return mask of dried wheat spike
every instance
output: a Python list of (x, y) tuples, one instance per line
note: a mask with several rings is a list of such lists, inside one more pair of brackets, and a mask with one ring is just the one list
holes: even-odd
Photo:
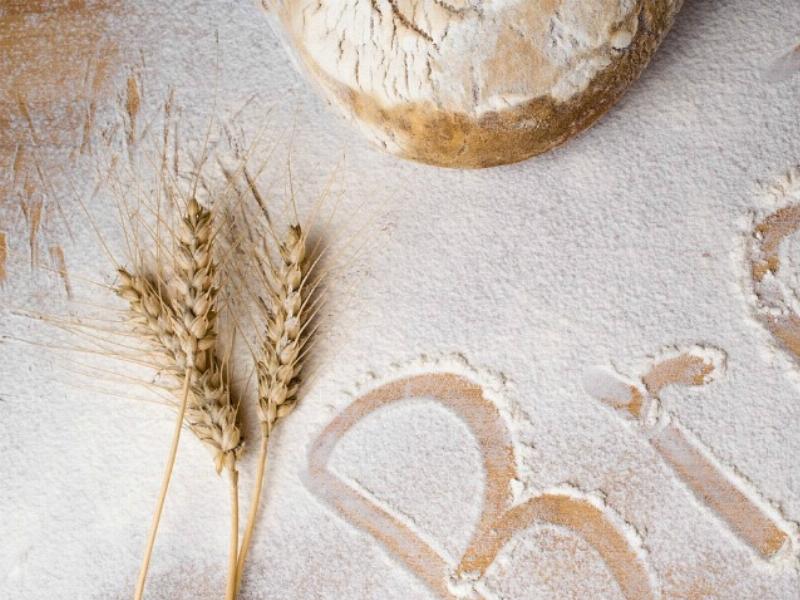
[(295, 408), (299, 383), (299, 361), (303, 344), (301, 339), (303, 328), (303, 285), (306, 272), (306, 239), (300, 226), (296, 224), (288, 228), (286, 239), (279, 244), (280, 261), (270, 270), (267, 285), (269, 313), (266, 326), (266, 333), (261, 355), (256, 362), (259, 391), (259, 413), (262, 425), (268, 436), (277, 420), (289, 414)]
[(189, 365), (204, 373), (213, 357), (216, 334), (215, 327), (217, 318), (215, 277), (216, 265), (212, 258), (212, 225), (211, 212), (201, 207), (193, 198), (188, 204), (186, 214), (180, 223), (177, 233), (178, 245), (175, 255), (175, 270), (171, 285), (173, 292), (171, 296), (174, 313), (178, 317), (176, 331)]
[(183, 380), (189, 369), (191, 378), (190, 395), (185, 419), (193, 432), (212, 452), (217, 472), (225, 468), (233, 470), (243, 447), (243, 441), (236, 419), (237, 411), (232, 402), (223, 365), (215, 349), (217, 314), (216, 264), (213, 259), (212, 214), (192, 199), (178, 228), (178, 242), (169, 290), (142, 275), (135, 275), (124, 269), (119, 269), (120, 281), (117, 292), (129, 302), (136, 331), (144, 336), (164, 359), (164, 370)]
[(260, 298), (267, 310), (266, 331), (260, 354), (256, 359), (256, 370), (258, 381), (258, 408), (262, 432), (257, 473), (247, 523), (239, 552), (236, 574), (236, 591), (239, 589), (259, 507), (271, 433), (277, 421), (291, 413), (296, 404), (300, 380), (300, 364), (302, 359), (304, 323), (304, 288), (308, 267), (306, 263), (306, 238), (300, 226), (296, 224), (289, 226), (285, 240), (278, 242), (279, 259), (274, 262), (270, 259), (269, 252), (265, 250), (262, 273), (266, 279), (264, 287), (268, 298)]
[(184, 377), (187, 361), (177, 336), (173, 328), (173, 320), (170, 316), (171, 309), (164, 300), (162, 291), (157, 284), (142, 276), (134, 275), (121, 267), (118, 271), (120, 278), (117, 290), (118, 295), (128, 301), (134, 332), (148, 340), (155, 351), (162, 355), (164, 368), (178, 377)]

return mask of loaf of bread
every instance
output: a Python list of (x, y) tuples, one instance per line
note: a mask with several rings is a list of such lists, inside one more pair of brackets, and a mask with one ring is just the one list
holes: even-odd
[(557, 146), (592, 124), (603, 115), (640, 74), (671, 25), (683, 0), (267, 0), (295, 56), (331, 101), (356, 122), (369, 138), (393, 154), (428, 163), (453, 167), (483, 167), (519, 161)]

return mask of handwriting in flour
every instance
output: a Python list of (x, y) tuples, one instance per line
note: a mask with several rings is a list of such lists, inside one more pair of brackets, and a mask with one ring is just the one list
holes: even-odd
[(483, 510), (467, 548), (455, 570), (456, 579), (467, 574), (471, 578), (483, 576), (498, 555), (515, 534), (535, 524), (552, 524), (579, 535), (598, 552), (627, 600), (648, 600), (656, 597), (647, 569), (638, 551), (612, 521), (606, 508), (598, 506), (588, 499), (565, 493), (543, 493), (517, 505), (512, 502), (511, 483), (517, 476), (511, 436), (496, 406), (486, 398), (481, 387), (467, 378), (451, 373), (429, 373), (390, 382), (359, 397), (326, 427), (310, 448), (308, 483), (314, 493), (326, 502), (346, 520), (372, 535), (443, 599), (457, 598), (448, 586), (448, 577), (452, 570), (443, 557), (409, 528), (370, 498), (346, 484), (328, 470), (328, 461), (339, 440), (364, 417), (393, 403), (411, 398), (431, 398), (460, 417), (472, 432), (480, 448), (486, 475)]
[(694, 494), (720, 517), (740, 539), (757, 551), (763, 558), (770, 559), (791, 542), (785, 528), (755, 499), (748, 495), (742, 482), (733, 474), (722, 469), (697, 440), (692, 440), (675, 416), (663, 411), (660, 396), (662, 391), (671, 386), (703, 386), (722, 368), (724, 356), (720, 351), (697, 347), (675, 353), (655, 362), (649, 370), (634, 381), (625, 380), (613, 371), (602, 367), (590, 369), (584, 376), (584, 387), (592, 396), (615, 409), (622, 417), (636, 422), (653, 447)]
[[(800, 363), (800, 317), (796, 310), (797, 302), (796, 293), (781, 283), (782, 268), (780, 252), (781, 245), (793, 234), (800, 230), (800, 204), (792, 204), (784, 207), (768, 215), (756, 224), (749, 241), (747, 258), (755, 305), (756, 318), (760, 321), (795, 362)], [(800, 187), (800, 173), (791, 172), (785, 185)]]

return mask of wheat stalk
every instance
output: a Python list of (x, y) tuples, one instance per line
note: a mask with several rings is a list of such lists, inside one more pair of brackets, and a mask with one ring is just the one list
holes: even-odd
[(256, 358), (256, 371), (258, 383), (258, 411), (262, 435), (261, 439), (256, 480), (253, 491), (247, 523), (239, 552), (237, 571), (237, 591), (240, 584), (259, 506), (268, 455), (269, 440), (273, 430), (279, 420), (291, 413), (296, 405), (305, 340), (304, 289), (309, 269), (306, 259), (306, 235), (300, 225), (296, 223), (288, 227), (285, 237), (278, 242), (278, 256), (277, 265), (270, 259), (268, 249), (261, 257), (264, 268), (260, 269), (265, 296), (260, 299), (267, 312), (265, 334), (260, 346), (260, 353)]
[(231, 544), (227, 597), (233, 599), (237, 570), (238, 522), (238, 476), (236, 462), (242, 450), (243, 441), (236, 419), (237, 411), (232, 402), (224, 365), (216, 350), (218, 310), (217, 293), (217, 267), (213, 257), (212, 213), (193, 198), (187, 204), (186, 211), (174, 235), (177, 239), (170, 285), (165, 285), (161, 276), (156, 278), (119, 269), (120, 281), (117, 293), (127, 300), (135, 330), (147, 339), (162, 358), (164, 370), (183, 380), (177, 421), (138, 579), (135, 594), (136, 600), (141, 600), (162, 510), (176, 456), (181, 427), (185, 419), (191, 430), (212, 452), (217, 472), (228, 469), (232, 497)]

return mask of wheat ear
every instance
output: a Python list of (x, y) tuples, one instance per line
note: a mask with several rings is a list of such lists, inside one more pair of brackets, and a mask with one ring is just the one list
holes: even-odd
[(121, 282), (117, 288), (118, 294), (128, 301), (135, 330), (144, 336), (164, 359), (165, 370), (184, 380), (180, 406), (166, 467), (135, 591), (135, 600), (142, 599), (150, 560), (178, 446), (181, 428), (184, 418), (193, 432), (212, 451), (217, 472), (225, 468), (229, 471), (232, 494), (232, 525), (231, 530), (233, 554), (229, 559), (228, 597), (232, 598), (235, 587), (236, 563), (238, 539), (238, 477), (236, 463), (244, 444), (236, 420), (236, 408), (232, 403), (224, 366), (215, 349), (217, 336), (216, 327), (218, 315), (216, 277), (216, 264), (213, 258), (212, 213), (191, 199), (176, 232), (177, 242), (170, 290), (159, 279), (149, 278), (141, 273), (135, 275), (124, 269), (119, 270)]
[(247, 523), (239, 552), (237, 575), (237, 592), (240, 585), (245, 562), (255, 525), (262, 489), (268, 454), (269, 439), (277, 422), (292, 412), (296, 404), (300, 378), (302, 350), (304, 345), (304, 297), (303, 288), (307, 274), (306, 253), (306, 237), (299, 224), (289, 226), (285, 239), (278, 243), (279, 259), (276, 266), (266, 257), (269, 268), (264, 270), (265, 303), (268, 309), (265, 335), (256, 362), (256, 370), (258, 381), (258, 410), (262, 435), (258, 463), (258, 469), (250, 506)]

